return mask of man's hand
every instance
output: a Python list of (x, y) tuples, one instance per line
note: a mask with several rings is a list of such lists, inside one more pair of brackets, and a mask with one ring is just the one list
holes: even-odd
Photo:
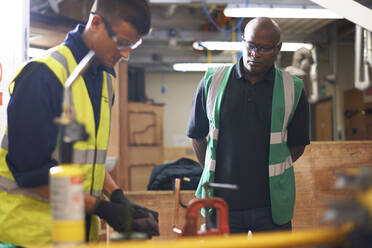
[(101, 200), (97, 198), (97, 201), (94, 207), (90, 213), (91, 214), (95, 214), (106, 221), (115, 231), (120, 232), (125, 232), (127, 228), (131, 228), (130, 225), (130, 209), (122, 205), (110, 202), (103, 200)]
[(132, 206), (101, 200), (97, 198), (97, 201), (91, 213), (95, 214), (106, 221), (115, 231), (120, 232), (129, 232), (131, 231), (148, 233), (149, 237), (159, 235), (159, 230), (157, 222), (151, 214), (148, 214), (146, 217), (134, 219), (131, 213), (133, 210)]
[(133, 230), (139, 232), (145, 232), (150, 238), (153, 236), (158, 236), (160, 235), (159, 230), (158, 223), (155, 219), (151, 213), (150, 212), (149, 217), (145, 218), (142, 218), (134, 219), (133, 224)]
[(110, 201), (116, 203), (122, 204), (127, 206), (128, 205), (132, 206), (133, 208), (133, 217), (134, 219), (143, 218), (147, 218), (150, 212), (152, 216), (153, 216), (157, 223), (158, 223), (158, 213), (155, 211), (136, 204), (127, 199), (121, 189), (118, 189), (113, 191), (110, 197)]

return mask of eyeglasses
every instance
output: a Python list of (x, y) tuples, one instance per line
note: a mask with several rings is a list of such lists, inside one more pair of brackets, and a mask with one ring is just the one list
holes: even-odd
[(95, 12), (90, 12), (91, 14), (99, 16), (102, 20), (103, 22), (109, 37), (115, 42), (118, 50), (120, 50), (129, 48), (132, 50), (136, 49), (138, 46), (142, 44), (142, 39), (140, 39), (135, 43), (133, 43), (127, 40), (123, 39), (118, 39), (118, 38), (116, 34), (113, 30), (111, 26), (103, 16)]
[(281, 42), (280, 40), (276, 45), (270, 46), (261, 46), (255, 45), (255, 44), (250, 42), (243, 39), (242, 40), (244, 44), (248, 50), (248, 51), (253, 52), (253, 51), (257, 53), (264, 54), (264, 55), (272, 53), (279, 45)]

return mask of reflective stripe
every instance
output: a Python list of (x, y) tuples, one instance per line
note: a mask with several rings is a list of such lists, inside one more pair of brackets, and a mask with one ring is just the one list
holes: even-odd
[(68, 66), (67, 60), (66, 57), (59, 52), (58, 51), (54, 51), (49, 55), (52, 57), (62, 64), (64, 67), (66, 71), (67, 75), (68, 78), (70, 74), (70, 72)]
[[(72, 163), (75, 164), (93, 164), (94, 162), (94, 156), (95, 150), (82, 150), (74, 149), (73, 152), (73, 156)], [(96, 159), (95, 163), (98, 164), (105, 164), (106, 160), (107, 151), (105, 150), (96, 150)], [(59, 153), (56, 149), (52, 154), (52, 158), (56, 160), (56, 161), (60, 161), (59, 157)]]
[(110, 112), (113, 104), (113, 90), (112, 79), (110, 75), (108, 74), (110, 73), (105, 72), (107, 80), (108, 98), (109, 96), (109, 106)]
[[(213, 115), (214, 107), (215, 103), (218, 92), (223, 80), (225, 73), (228, 68), (229, 67), (218, 67), (215, 72), (212, 78), (212, 80), (208, 90), (207, 103), (207, 114), (210, 120), (213, 119), (214, 113)], [(208, 169), (208, 170), (213, 172), (215, 171), (216, 161), (211, 158), (211, 154), (207, 151), (205, 159), (205, 165)], [(219, 129), (217, 129), (212, 125), (216, 125), (214, 123), (210, 122), (211, 123), (210, 128), (210, 138), (217, 141), (219, 133)]]
[(3, 139), (2, 137), (1, 148), (2, 148), (6, 150), (8, 150), (8, 139), (7, 134), (4, 134)]
[[(58, 51), (54, 51), (49, 55), (52, 57), (62, 64), (66, 72), (67, 76), (67, 79), (70, 75), (70, 71), (69, 69), (67, 60), (65, 56)], [(68, 98), (70, 106), (74, 106), (73, 98), (72, 93), (72, 87), (67, 88), (69, 89), (65, 88), (64, 93), (64, 98)], [(72, 112), (72, 115), (74, 115), (74, 112)], [(74, 116), (71, 117), (74, 118)]]
[(287, 131), (286, 129), (282, 132), (277, 132), (271, 133), (270, 144), (279, 144), (287, 141)]
[[(78, 150), (74, 149), (73, 159), (73, 163), (78, 164), (93, 164), (94, 162), (94, 154), (95, 150)], [(107, 151), (105, 150), (96, 150), (96, 164), (105, 164)]]
[(209, 164), (210, 162), (209, 167), (209, 171), (213, 171), (214, 172), (215, 171), (216, 161), (217, 160), (210, 160)]
[[(18, 185), (13, 181), (9, 179), (4, 177), (0, 177), (0, 190), (2, 190), (8, 193), (13, 194), (19, 194), (34, 198), (45, 202), (49, 201), (47, 198), (43, 197), (38, 194), (35, 193), (30, 190), (23, 188), (18, 187)], [(93, 196), (100, 197), (102, 196), (102, 190), (93, 190), (92, 193)], [(90, 191), (85, 191), (85, 193), (90, 194)]]
[(210, 157), (212, 156), (206, 156), (205, 161), (205, 165), (206, 163), (207, 168), (209, 171), (213, 171), (214, 172), (215, 170), (216, 160), (214, 160)]
[(269, 165), (269, 177), (276, 176), (283, 174), (285, 171), (287, 169), (291, 167), (292, 167), (292, 161), (291, 156), (289, 156), (281, 163)]
[(229, 67), (218, 67), (212, 78), (212, 80), (208, 90), (207, 102), (206, 104), (207, 108), (207, 112), (209, 119), (211, 119), (213, 115), (214, 106), (215, 104), (215, 100), (217, 96), (219, 88), (222, 83), (225, 72), (228, 68)]
[(285, 113), (283, 123), (283, 127), (282, 129), (283, 131), (287, 129), (288, 122), (292, 112), (294, 104), (295, 96), (294, 86), (294, 82), (292, 76), (287, 72), (283, 71), (282, 73), (283, 79), (284, 88), (285, 102)]
[[(75, 108), (74, 105), (72, 90), (72, 87), (68, 87), (70, 88), (65, 88), (65, 92), (68, 94), (66, 94), (69, 100), (69, 104), (74, 108)], [(71, 118), (76, 118), (75, 115), (75, 111), (71, 111)]]
[(42, 201), (46, 202), (50, 201), (47, 198), (43, 197), (40, 195), (35, 193), (30, 190), (24, 188), (20, 188), (16, 183), (16, 182), (4, 177), (0, 177), (0, 190), (4, 191), (10, 194), (14, 194), (23, 195)]
[(215, 140), (216, 140), (218, 139), (219, 129), (213, 128), (215, 127), (210, 126), (210, 137)]
[(84, 191), (84, 193), (89, 194), (87, 195), (92, 195), (96, 197), (101, 197), (102, 195), (102, 190), (94, 190), (93, 189), (92, 194), (91, 193), (91, 191)]
[(215, 167), (216, 161), (214, 160), (212, 160), (211, 155), (208, 149), (207, 149), (205, 157), (205, 168), (206, 166), (208, 170), (211, 171), (215, 171)]

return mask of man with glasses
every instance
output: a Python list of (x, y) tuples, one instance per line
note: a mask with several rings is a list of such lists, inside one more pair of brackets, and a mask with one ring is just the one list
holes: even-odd
[[(274, 63), (282, 45), (279, 26), (272, 20), (264, 17), (252, 19), (245, 27), (243, 39), (243, 56), (236, 65), (210, 69), (206, 72), (199, 85), (194, 98), (187, 130), (187, 134), (192, 140), (193, 147), (200, 162), (204, 169), (196, 194), (197, 197), (205, 197), (205, 192), (202, 186), (205, 182), (235, 184), (239, 186), (239, 191), (214, 190), (208, 194), (224, 198), (229, 207), (229, 216), (230, 232), (235, 233), (242, 233), (275, 230), (291, 230), (291, 223), (295, 200), (295, 186), (293, 164), (303, 153), (305, 146), (309, 144), (308, 128), (309, 124), (308, 102), (303, 90), (302, 81), (275, 67)], [(212, 213), (212, 226), (216, 225), (216, 214)]]
[[(105, 166), (110, 124), (110, 109), (113, 103), (112, 82), (115, 75), (113, 67), (121, 59), (128, 60), (131, 51), (141, 44), (141, 38), (150, 31), (150, 11), (146, 0), (95, 0), (87, 25), (79, 25), (67, 34), (65, 41), (60, 45), (50, 50), (46, 56), (30, 61), (18, 72), (10, 87), (11, 97), (8, 107), (8, 127), (1, 146), (0, 159), (0, 242), (9, 243), (20, 246), (42, 245), (51, 243), (51, 214), (49, 198), (49, 183), (48, 179), (49, 169), (58, 164), (57, 147), (58, 126), (54, 122), (55, 118), (61, 116), (63, 96), (63, 84), (76, 66), (91, 49), (96, 53), (91, 66), (75, 82), (71, 89), (76, 119), (84, 124), (89, 136), (88, 140), (75, 143), (74, 148), (73, 164), (82, 169), (84, 176), (84, 200), (86, 213), (86, 241), (98, 240), (99, 222), (97, 216), (103, 219), (118, 232), (125, 232), (127, 227), (136, 232), (143, 232), (152, 235), (159, 235), (156, 212), (130, 202), (112, 179)], [(102, 191), (106, 193), (110, 200), (100, 200)], [(131, 211), (133, 222), (128, 221), (128, 215)]]

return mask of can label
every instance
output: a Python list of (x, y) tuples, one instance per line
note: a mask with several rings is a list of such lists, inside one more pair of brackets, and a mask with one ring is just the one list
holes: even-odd
[(68, 177), (51, 177), (51, 183), (50, 181), (51, 191), (51, 204), (53, 216), (53, 219), (58, 221), (75, 220), (80, 220), (84, 219), (84, 201), (82, 183), (83, 180), (81, 176), (72, 176)]

